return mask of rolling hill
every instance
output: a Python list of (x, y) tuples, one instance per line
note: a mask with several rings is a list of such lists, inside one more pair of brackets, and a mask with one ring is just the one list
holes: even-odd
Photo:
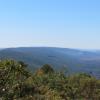
[(28, 64), (29, 64), (31, 70), (33, 70), (38, 67), (42, 66), (44, 64), (49, 64), (53, 66), (56, 70), (63, 70), (64, 68), (68, 68), (69, 72), (73, 73), (76, 72), (85, 72), (90, 73), (95, 76), (99, 78), (100, 78), (100, 53), (98, 50), (97, 52), (91, 51), (79, 50), (66, 48), (62, 48), (46, 47), (22, 47), (18, 48), (13, 48), (1, 49), (0, 52), (0, 59), (9, 59), (7, 58), (18, 60), (19, 62), (19, 60), (23, 61)]

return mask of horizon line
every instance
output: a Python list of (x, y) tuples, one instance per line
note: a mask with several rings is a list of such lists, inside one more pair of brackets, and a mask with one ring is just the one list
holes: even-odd
[(78, 48), (66, 47), (62, 47), (58, 46), (60, 47), (56, 46), (15, 46), (17, 47), (11, 46), (13, 47), (0, 47), (0, 49), (4, 49), (15, 48), (55, 48), (68, 49), (81, 50), (86, 50), (87, 52), (87, 50), (91, 51), (95, 51), (96, 49), (96, 51), (100, 50), (99, 48), (95, 49), (96, 48), (92, 49), (94, 48)]

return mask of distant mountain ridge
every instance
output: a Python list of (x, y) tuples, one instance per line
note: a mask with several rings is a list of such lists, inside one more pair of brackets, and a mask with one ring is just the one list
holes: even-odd
[(18, 60), (19, 62), (19, 60), (23, 61), (28, 64), (30, 65), (30, 69), (36, 68), (42, 66), (44, 64), (48, 64), (52, 65), (55, 69), (60, 70), (64, 68), (64, 67), (68, 68), (70, 72), (86, 72), (91, 73), (96, 76), (99, 77), (100, 77), (100, 52), (96, 52), (81, 50), (65, 48), (46, 47), (21, 47), (19, 48), (13, 48), (1, 49), (0, 52), (0, 59), (9, 59), (7, 58)]

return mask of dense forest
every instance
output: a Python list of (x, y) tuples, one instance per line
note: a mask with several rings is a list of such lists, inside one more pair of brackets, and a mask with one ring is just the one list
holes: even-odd
[(72, 75), (66, 74), (63, 71), (59, 72), (54, 70), (51, 65), (46, 64), (33, 73), (28, 69), (28, 65), (20, 61), (8, 60), (2, 60), (4, 61), (0, 61), (0, 100), (100, 100), (100, 80), (88, 74), (84, 73), (80, 73)]

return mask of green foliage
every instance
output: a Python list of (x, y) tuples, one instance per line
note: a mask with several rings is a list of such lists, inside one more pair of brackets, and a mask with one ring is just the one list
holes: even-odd
[(50, 65), (46, 64), (42, 67), (41, 66), (41, 70), (46, 74), (55, 72), (54, 71), (53, 69)]
[[(28, 71), (27, 66), (27, 65), (22, 62), (18, 62), (11, 60), (6, 60), (4, 61), (0, 61), (0, 100), (100, 100), (100, 80), (97, 79), (87, 74), (83, 73), (67, 76), (60, 72), (55, 72), (51, 66), (47, 64), (40, 68), (39, 72), (38, 75), (37, 72), (33, 74)], [(42, 75), (40, 74), (39, 73), (41, 73), (41, 71), (43, 71)]]

